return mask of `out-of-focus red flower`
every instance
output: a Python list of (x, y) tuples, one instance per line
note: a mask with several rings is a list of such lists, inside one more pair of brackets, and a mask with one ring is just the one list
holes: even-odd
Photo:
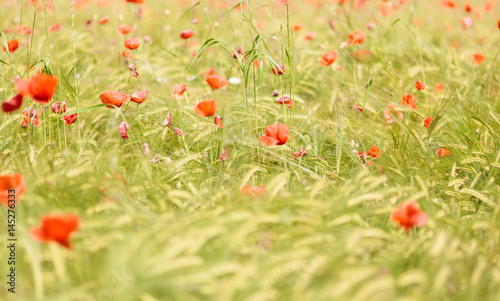
[(307, 33), (304, 38), (305, 40), (309, 41), (315, 38), (316, 36), (316, 32), (314, 31), (310, 31), (312, 32)]
[(216, 115), (214, 118), (214, 123), (221, 129), (223, 128), (222, 119), (224, 118), (220, 115)]
[(124, 46), (129, 49), (132, 50), (139, 48), (140, 44), (140, 40), (139, 39), (135, 37), (130, 37), (132, 38), (128, 38), (124, 43)]
[(71, 249), (70, 239), (73, 232), (77, 231), (80, 223), (80, 220), (78, 216), (73, 214), (58, 214), (52, 213), (42, 217), (40, 227), (34, 227), (30, 229), (30, 236), (36, 241), (46, 243), (51, 242), (55, 242), (68, 249)]
[(191, 30), (185, 30), (180, 33), (180, 37), (183, 39), (187, 39), (191, 38), (194, 34), (195, 33)]
[[(0, 202), (8, 208), (12, 208), (16, 206), (25, 191), (25, 182), (24, 177), (20, 174), (10, 174), (8, 175), (0, 176)], [(11, 191), (14, 190), (14, 193)]]
[(277, 97), (275, 102), (281, 105), (286, 104), (288, 109), (291, 108), (292, 103), (293, 105), (293, 100), (288, 96), (285, 96), (281, 97)]
[(268, 193), (267, 192), (265, 185), (262, 184), (258, 186), (253, 186), (245, 185), (241, 187), (241, 193), (244, 195), (251, 196), (255, 198), (263, 196)]
[(121, 121), (118, 128), (119, 133), (123, 139), (127, 139), (129, 138), (128, 133), (127, 134), (129, 128), (128, 124), (124, 121)]
[(184, 95), (183, 94), (189, 90), (189, 89), (185, 83), (181, 84), (183, 85), (178, 84), (174, 84), (172, 87), (172, 92), (175, 96), (176, 98), (181, 100), (184, 99)]
[(281, 64), (277, 64), (279, 65), (273, 67), (272, 70), (273, 74), (277, 75), (281, 75), (285, 73), (285, 66)]
[(98, 24), (103, 25), (103, 24), (107, 24), (110, 20), (110, 17), (108, 16), (106, 16), (104, 17), (98, 21)]
[(417, 226), (423, 226), (427, 223), (428, 217), (426, 213), (422, 211), (418, 203), (410, 200), (411, 201), (404, 202), (397, 206), (393, 211), (391, 215), (391, 219), (407, 232)]
[(426, 129), (429, 129), (431, 124), (432, 124), (432, 119), (433, 121), (432, 117), (428, 116), (430, 117), (426, 117), (424, 120), (424, 123), (423, 124)]
[[(18, 49), (19, 45), (19, 41), (17, 39), (13, 39), (9, 41), (8, 42), (7, 44), (9, 52), (13, 53), (14, 52)], [(3, 51), (6, 52), (7, 50), (4, 44), (3, 49)]]
[(30, 79), (29, 86), (29, 92), (33, 100), (38, 103), (44, 105), (49, 103), (54, 95), (57, 88), (58, 82), (58, 78), (47, 74), (37, 73)]
[(49, 30), (51, 32), (53, 32), (58, 31), (62, 29), (62, 25), (58, 23), (56, 24), (51, 26)]
[(66, 103), (63, 101), (58, 101), (60, 102), (56, 102), (51, 105), (51, 109), (54, 113), (58, 114), (65, 113), (66, 111)]
[(417, 90), (421, 91), (425, 89), (426, 85), (422, 82), (421, 81), (417, 81), (415, 84)]
[(384, 111), (384, 116), (386, 120), (387, 123), (390, 124), (394, 123), (396, 121), (392, 118), (391, 114), (397, 114), (400, 120), (402, 120), (404, 119), (404, 115), (401, 111), (397, 110), (396, 106), (393, 104), (388, 104)]
[(334, 63), (337, 57), (337, 55), (335, 51), (328, 51), (330, 52), (326, 52), (322, 57), (320, 61), (320, 65), (325, 67), (329, 66)]
[(417, 98), (413, 95), (409, 94), (408, 95), (404, 95), (402, 99), (401, 104), (412, 108), (412, 109), (416, 109)]
[(434, 90), (437, 92), (443, 92), (444, 90), (444, 85), (443, 83), (439, 83), (434, 86)]
[(228, 84), (228, 80), (225, 78), (221, 76), (214, 74), (211, 72), (208, 73), (206, 77), (206, 81), (212, 89), (220, 89), (226, 87)]

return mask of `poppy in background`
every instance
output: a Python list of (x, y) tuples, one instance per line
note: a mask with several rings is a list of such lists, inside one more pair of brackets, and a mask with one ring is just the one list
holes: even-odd
[(326, 52), (322, 57), (320, 61), (321, 66), (327, 67), (334, 63), (336, 61), (337, 55), (335, 51), (328, 51), (330, 52)]
[(69, 125), (69, 124), (73, 124), (77, 119), (78, 117), (77, 113), (74, 113), (72, 114), (65, 115), (61, 118), (64, 120), (64, 124)]
[(130, 37), (132, 38), (128, 38), (124, 43), (124, 46), (128, 49), (133, 50), (139, 48), (140, 44), (140, 40), (139, 39), (135, 37)]
[(411, 200), (402, 203), (396, 207), (393, 211), (391, 215), (391, 219), (402, 228), (407, 232), (408, 232), (417, 226), (423, 226), (427, 223), (428, 217), (427, 213), (423, 212), (417, 202)]
[(111, 108), (112, 106), (121, 107), (126, 101), (130, 101), (131, 97), (128, 95), (124, 93), (119, 91), (111, 90), (112, 91), (107, 91), (101, 94), (100, 98), (103, 104), (108, 104), (107, 108)]
[[(25, 191), (25, 186), (26, 186), (24, 178), (21, 174), (10, 174), (8, 175), (0, 176), (0, 202), (6, 206), (6, 207), (10, 208), (9, 205), (14, 205), (15, 206)], [(12, 193), (12, 191), (13, 190), (16, 192)], [(11, 200), (10, 204), (9, 204), (9, 200)]]
[(287, 141), (289, 137), (289, 129), (287, 125), (281, 123), (277, 123), (277, 124), (270, 125), (266, 127), (265, 131), (266, 135), (262, 136), (259, 137), (260, 141), (263, 143), (267, 146), (282, 145), (286, 144)]
[[(14, 52), (18, 49), (19, 45), (19, 41), (17, 39), (13, 39), (9, 41), (8, 42), (7, 44), (9, 52), (13, 53)], [(6, 52), (7, 48), (6, 50), (5, 44), (3, 47), (3, 51)]]
[(41, 219), (41, 226), (30, 228), (30, 236), (36, 241), (43, 243), (55, 242), (68, 249), (71, 249), (71, 243), (70, 241), (72, 233), (78, 230), (80, 222), (80, 220), (78, 216), (74, 214), (66, 214), (53, 213), (45, 215)]

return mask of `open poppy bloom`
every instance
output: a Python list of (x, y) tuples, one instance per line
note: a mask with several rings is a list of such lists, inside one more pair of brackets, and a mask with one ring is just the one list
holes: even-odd
[(282, 64), (278, 64), (278, 65), (272, 68), (272, 70), (273, 74), (277, 75), (281, 75), (285, 73), (285, 68)]
[(198, 103), (194, 105), (194, 110), (196, 114), (200, 117), (206, 117), (213, 116), (215, 113), (217, 105), (217, 101), (214, 99), (209, 99), (211, 100), (206, 100)]
[(222, 123), (222, 119), (223, 119), (221, 115), (216, 115), (214, 118), (214, 122), (221, 130), (223, 127)]
[(441, 0), (441, 5), (446, 8), (455, 9), (457, 7), (457, 3), (453, 0)]
[(282, 97), (278, 97), (276, 98), (276, 102), (281, 105), (286, 104), (288, 109), (290, 108), (293, 103), (293, 100), (288, 96), (284, 96)]
[(148, 90), (143, 90), (138, 92), (137, 92), (133, 94), (130, 96), (131, 98), (130, 100), (137, 103), (141, 103), (145, 101), (148, 94)]
[[(16, 39), (15, 39), (8, 41), (8, 43), (7, 44), (9, 52), (14, 52), (18, 49), (19, 45), (19, 41)], [(7, 50), (5, 46), (3, 46), (3, 51), (6, 52), (6, 50)]]
[(129, 33), (132, 29), (132, 27), (126, 24), (124, 24), (119, 26), (118, 25), (117, 30), (120, 34), (125, 35)]
[(221, 76), (214, 74), (207, 74), (206, 79), (206, 81), (212, 89), (220, 89), (226, 87), (228, 84), (228, 80)]
[(127, 101), (131, 100), (131, 99), (130, 95), (128, 95), (122, 92), (113, 90), (112, 90), (104, 92), (100, 96), (102, 103), (109, 105), (106, 107), (110, 108), (113, 106), (120, 107)]
[(133, 60), (133, 56), (131, 50), (127, 49), (125, 50), (121, 53), (121, 55), (124, 59)]
[(44, 243), (55, 242), (68, 249), (71, 249), (71, 245), (70, 241), (71, 235), (74, 232), (79, 228), (80, 220), (78, 216), (73, 214), (64, 214), (53, 213), (45, 215), (41, 219), (41, 226), (37, 227), (30, 228), (30, 236), (36, 241)]
[(29, 84), (29, 93), (33, 100), (38, 103), (43, 105), (47, 104), (51, 101), (54, 94), (57, 88), (58, 82), (57, 77), (53, 76), (47, 74), (37, 73), (30, 79)]
[(195, 33), (191, 30), (185, 30), (180, 33), (180, 37), (183, 39), (187, 39), (191, 38), (194, 34)]
[(472, 55), (472, 61), (473, 63), (478, 65), (483, 63), (486, 58), (484, 55), (477, 53)]
[(381, 156), (381, 150), (375, 145), (373, 145), (370, 149), (366, 151), (367, 156), (377, 159), (379, 159)]
[(436, 155), (439, 157), (447, 157), (451, 155), (451, 151), (447, 150), (449, 149), (443, 148), (438, 148), (436, 151)]
[(77, 119), (78, 118), (78, 114), (76, 113), (71, 114), (65, 115), (61, 118), (64, 120), (64, 124), (69, 125), (69, 124), (73, 124)]
[(422, 82), (421, 81), (417, 81), (415, 84), (417, 90), (421, 91), (425, 89), (426, 85)]
[(11, 98), (10, 100), (3, 103), (2, 104), (2, 111), (6, 113), (9, 113), (18, 109), (22, 106), (23, 96), (19, 94), (18, 94)]
[(412, 108), (412, 109), (416, 109), (417, 105), (416, 107), (417, 100), (415, 96), (410, 94), (406, 95), (404, 95), (402, 100), (401, 103), (401, 104)]
[(366, 37), (366, 34), (361, 30), (357, 30), (352, 32), (348, 35), (349, 39), (348, 44), (352, 45), (361, 44), (365, 41)]
[(433, 121), (432, 117), (428, 116), (430, 117), (426, 117), (424, 120), (424, 123), (423, 124), (426, 129), (429, 129), (431, 124), (432, 124), (432, 119)]
[(293, 155), (297, 157), (300, 158), (306, 155), (307, 153), (306, 154), (306, 149), (304, 148), (299, 151), (297, 152), (292, 152), (292, 156)]
[(122, 121), (119, 125), (118, 130), (123, 139), (127, 139), (129, 138), (128, 133), (127, 134), (129, 128), (128, 124), (124, 121)]
[(124, 46), (129, 49), (132, 50), (139, 48), (140, 44), (140, 40), (139, 39), (135, 37), (130, 37), (132, 38), (128, 38), (124, 43)]
[(335, 51), (328, 51), (330, 52), (326, 52), (322, 57), (320, 61), (320, 65), (326, 67), (334, 63), (337, 57), (337, 55)]
[(241, 187), (241, 193), (244, 195), (255, 197), (257, 197), (265, 195), (267, 192), (265, 185), (262, 184), (258, 186), (253, 186), (245, 185)]
[(437, 92), (443, 92), (444, 90), (444, 84), (442, 83), (438, 83), (440, 84), (436, 84), (434, 87), (434, 90)]
[(20, 174), (12, 174), (8, 175), (0, 176), (0, 202), (9, 208), (14, 208), (17, 203), (25, 191), (25, 182), (24, 177)]
[(172, 93), (174, 94), (176, 98), (181, 100), (185, 98), (184, 97), (183, 94), (188, 91), (188, 88), (185, 83), (181, 85), (179, 84), (174, 84), (172, 87)]
[(394, 123), (395, 121), (391, 116), (391, 114), (397, 114), (400, 120), (402, 120), (404, 119), (404, 115), (401, 111), (397, 110), (396, 106), (393, 104), (389, 104), (384, 111), (384, 116), (386, 120), (387, 123), (390, 124)]
[(259, 137), (260, 141), (266, 145), (266, 146), (283, 145), (286, 143), (289, 137), (289, 129), (287, 125), (281, 123), (277, 123), (277, 124), (270, 125), (265, 128), (266, 135), (262, 136)]
[(66, 103), (63, 101), (58, 101), (60, 102), (56, 102), (51, 105), (51, 109), (54, 113), (59, 114), (66, 112)]
[(393, 211), (391, 215), (391, 219), (407, 232), (417, 226), (423, 226), (427, 223), (428, 217), (427, 213), (423, 212), (417, 202), (411, 200), (402, 203), (397, 206)]

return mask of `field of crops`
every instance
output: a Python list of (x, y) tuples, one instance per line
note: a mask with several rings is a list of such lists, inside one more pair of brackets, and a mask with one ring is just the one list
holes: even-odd
[(0, 300), (52, 301), (289, 300), (295, 301), (366, 300), (500, 300), (500, 1), (491, 0), (0, 0), (0, 97)]

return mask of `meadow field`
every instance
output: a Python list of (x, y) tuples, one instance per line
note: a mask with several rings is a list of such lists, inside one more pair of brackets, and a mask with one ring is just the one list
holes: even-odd
[(0, 300), (100, 301), (241, 300), (340, 301), (500, 300), (500, 1), (494, 0), (11, 0), (0, 0), (0, 73), (0, 212)]

